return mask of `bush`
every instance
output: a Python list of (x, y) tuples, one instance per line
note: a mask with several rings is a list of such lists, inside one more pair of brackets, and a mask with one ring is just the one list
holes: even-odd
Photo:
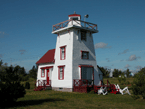
[(131, 86), (133, 92), (133, 96), (131, 96), (135, 99), (138, 99), (140, 94), (143, 98), (144, 100), (145, 98), (145, 67), (140, 70), (142, 71), (140, 71), (135, 75), (134, 80), (132, 84), (132, 88)]
[(120, 77), (118, 77), (119, 84), (120, 83), (121, 83), (122, 78)]
[(123, 85), (126, 83), (124, 82), (119, 83), (122, 85)]
[[(0, 100), (1, 104), (4, 104), (11, 103), (11, 104), (15, 102), (16, 102), (17, 99), (23, 97), (24, 97), (24, 96), (26, 93), (24, 86), (20, 84), (19, 76), (15, 73), (17, 71), (11, 66), (4, 69), (6, 70), (2, 72), (0, 72), (0, 80), (1, 78), (0, 85), (0, 97), (1, 95)], [(0, 105), (0, 107), (1, 106), (3, 105)]]
[(25, 89), (30, 89), (30, 84), (31, 83), (27, 82), (25, 84)]
[(129, 85), (131, 83), (128, 81), (127, 80), (126, 85)]
[[(0, 93), (1, 99), (0, 97), (1, 101), (0, 99), (1, 103), (1, 104), (10, 103), (11, 101), (11, 104), (15, 102), (16, 102), (17, 99), (21, 97), (24, 97), (24, 94), (26, 94), (25, 90), (23, 86), (23, 83), (21, 86), (20, 82), (17, 82), (10, 84), (7, 82), (5, 84), (1, 84), (1, 88)], [(5, 97), (2, 97), (3, 96)]]
[(94, 90), (92, 90), (88, 93), (93, 94), (94, 94)]
[(126, 82), (126, 78), (122, 73), (121, 77), (118, 77), (118, 80), (121, 85), (127, 84), (124, 82)]
[(29, 79), (29, 75), (26, 75), (22, 77), (22, 81), (28, 81)]

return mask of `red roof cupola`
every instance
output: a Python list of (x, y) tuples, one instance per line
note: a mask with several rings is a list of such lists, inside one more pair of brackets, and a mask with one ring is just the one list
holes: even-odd
[(69, 19), (78, 20), (80, 20), (81, 19), (81, 15), (77, 14), (76, 13), (74, 10), (74, 14), (68, 15)]
[(81, 15), (75, 13), (67, 16), (72, 17), (81, 16)]
[(82, 15), (76, 14), (76, 12), (74, 10), (74, 14), (68, 15), (68, 17), (73, 17), (80, 16)]

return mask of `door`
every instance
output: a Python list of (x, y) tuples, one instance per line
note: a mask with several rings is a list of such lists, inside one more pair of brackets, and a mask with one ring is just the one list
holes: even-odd
[(88, 80), (89, 84), (91, 84), (93, 79), (93, 67), (82, 67), (81, 72), (81, 76), (82, 78), (80, 79), (84, 79)]
[(47, 69), (47, 73), (46, 77), (47, 83), (46, 85), (49, 85), (49, 69)]

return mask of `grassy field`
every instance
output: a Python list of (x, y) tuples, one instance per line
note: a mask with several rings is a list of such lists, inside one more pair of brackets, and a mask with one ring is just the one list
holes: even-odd
[[(78, 109), (76, 108), (83, 109), (88, 109), (86, 108), (93, 109), (91, 108), (96, 109), (96, 108), (103, 109), (145, 109), (145, 100), (142, 99), (134, 100), (133, 99), (130, 95), (126, 94), (127, 95), (115, 94), (102, 95), (86, 93), (70, 92), (63, 92), (50, 90), (42, 91), (33, 91), (34, 87), (34, 81), (32, 81), (30, 83), (31, 85), (31, 89), (27, 89), (26, 92), (26, 94), (24, 98), (19, 98), (16, 103), (12, 106), (8, 108), (11, 109), (51, 109), (69, 109), (67, 108), (74, 109)], [(107, 79), (111, 82), (109, 83), (118, 83), (118, 80), (115, 78), (109, 78)], [(106, 85), (107, 80), (105, 77), (104, 82)], [(133, 82), (133, 78), (129, 78), (130, 83), (132, 80)], [(122, 87), (125, 87), (127, 85), (122, 85)], [(132, 93), (132, 91), (130, 90), (129, 91)], [(24, 84), (25, 82), (21, 83)], [(130, 86), (128, 87), (130, 88)]]

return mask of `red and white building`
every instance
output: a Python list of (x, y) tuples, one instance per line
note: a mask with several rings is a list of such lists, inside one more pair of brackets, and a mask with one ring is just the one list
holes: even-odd
[(80, 84), (82, 80), (86, 80), (88, 85), (91, 86), (95, 85), (99, 85), (101, 80), (103, 80), (103, 76), (101, 71), (100, 70), (97, 66), (95, 52), (93, 38), (93, 33), (97, 33), (98, 32), (96, 24), (88, 23), (90, 22), (81, 21), (81, 15), (75, 13), (67, 16), (70, 18), (66, 21), (53, 25), (53, 29), (52, 33), (57, 35), (56, 48), (54, 49), (49, 50), (35, 63), (38, 65), (37, 80), (36, 86), (42, 85), (39, 83), (46, 83), (46, 86), (50, 86), (55, 90), (66, 91), (73, 92), (75, 88), (80, 81)]

